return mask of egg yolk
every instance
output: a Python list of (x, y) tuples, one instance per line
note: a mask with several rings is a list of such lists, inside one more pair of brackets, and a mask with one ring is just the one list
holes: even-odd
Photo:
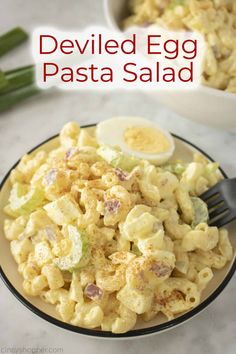
[(133, 150), (145, 153), (162, 153), (167, 151), (170, 147), (170, 142), (163, 133), (159, 130), (152, 127), (143, 127), (130, 127), (125, 130), (124, 135), (124, 140), (127, 146)]

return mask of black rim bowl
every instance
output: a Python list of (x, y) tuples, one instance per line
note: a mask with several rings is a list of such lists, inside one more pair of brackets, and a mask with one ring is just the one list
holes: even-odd
[[(33, 305), (20, 294), (10, 282), (4, 272), (0, 265), (0, 276), (7, 287), (20, 302), (35, 314), (49, 322), (57, 326), (71, 331), (89, 336), (105, 338), (128, 338), (147, 335), (161, 332), (176, 326), (188, 320), (198, 314), (217, 298), (229, 282), (236, 270), (236, 259), (223, 281), (211, 295), (195, 308), (172, 320), (158, 325), (146, 328), (134, 330), (121, 334), (116, 334), (106, 331), (88, 329), (75, 326), (59, 320), (43, 312)], [(192, 143), (185, 139), (175, 134), (170, 134), (174, 137), (188, 144), (208, 158), (210, 161), (215, 162), (209, 155)], [(7, 173), (0, 184), (0, 193), (12, 169), (14, 169), (18, 164), (20, 160), (18, 160)], [(59, 136), (56, 134), (39, 144), (27, 153), (31, 153), (41, 146)], [(97, 124), (83, 125), (82, 128), (94, 127)], [(220, 168), (222, 175), (226, 178), (228, 178), (225, 172)]]

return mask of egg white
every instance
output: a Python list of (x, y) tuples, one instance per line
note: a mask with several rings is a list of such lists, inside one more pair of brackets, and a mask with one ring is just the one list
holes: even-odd
[[(97, 141), (101, 145), (106, 145), (114, 147), (119, 147), (124, 153), (138, 158), (147, 160), (152, 163), (160, 165), (166, 162), (173, 154), (175, 148), (174, 141), (172, 137), (169, 132), (163, 129), (156, 123), (146, 119), (139, 117), (127, 117), (116, 117), (106, 120), (102, 122), (97, 125), (96, 134)], [(131, 148), (125, 143), (124, 138), (124, 134), (127, 128), (131, 127), (147, 127), (156, 129), (160, 131), (167, 139), (170, 145), (167, 151), (160, 153), (146, 153), (135, 150)]]

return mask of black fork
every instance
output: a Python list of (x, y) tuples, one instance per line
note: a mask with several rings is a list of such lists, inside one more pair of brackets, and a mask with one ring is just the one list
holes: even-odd
[(231, 179), (225, 179), (221, 181), (200, 196), (201, 199), (207, 204), (209, 213), (209, 225), (214, 226), (221, 227), (236, 219), (236, 177)]

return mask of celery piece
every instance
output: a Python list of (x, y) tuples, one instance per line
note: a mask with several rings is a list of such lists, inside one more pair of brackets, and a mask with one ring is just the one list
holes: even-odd
[(132, 156), (127, 155), (111, 146), (104, 145), (97, 149), (97, 154), (103, 158), (104, 160), (115, 168), (120, 168), (126, 171), (130, 172), (136, 166), (140, 163), (140, 160)]
[(31, 187), (30, 189), (28, 185), (20, 183), (15, 183), (12, 188), (9, 199), (10, 207), (10, 209), (14, 214), (19, 215), (23, 215), (28, 214), (35, 210), (38, 207), (42, 205), (44, 198), (44, 192), (39, 189), (35, 187)]
[(66, 228), (67, 234), (72, 244), (70, 253), (68, 255), (59, 258), (55, 260), (55, 263), (61, 270), (73, 272), (76, 269), (78, 269), (87, 265), (90, 259), (90, 251), (88, 241), (88, 237), (85, 231), (80, 230), (75, 226), (69, 224)]
[(194, 213), (194, 218), (191, 226), (194, 228), (199, 224), (202, 223), (207, 223), (209, 216), (208, 209), (206, 204), (204, 201), (197, 197), (191, 197), (192, 203), (193, 203)]
[(170, 4), (167, 6), (167, 9), (172, 10), (176, 7), (179, 6), (184, 6), (185, 4), (185, 0), (171, 0)]
[(163, 166), (163, 170), (164, 168), (165, 170), (177, 175), (181, 175), (186, 169), (186, 164), (177, 162), (178, 163), (173, 163), (166, 165)]

